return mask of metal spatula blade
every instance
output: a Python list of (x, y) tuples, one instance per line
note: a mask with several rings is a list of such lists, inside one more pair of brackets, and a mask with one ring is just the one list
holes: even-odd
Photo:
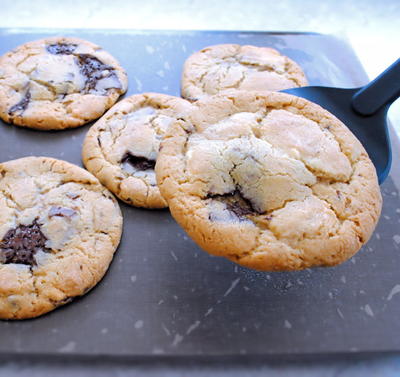
[(284, 92), (307, 99), (318, 104), (336, 116), (351, 130), (364, 146), (376, 168), (380, 185), (385, 180), (389, 173), (391, 165), (391, 149), (387, 121), (387, 112), (390, 106), (400, 95), (400, 59), (399, 59), (374, 80), (364, 87), (350, 89), (314, 86), (289, 89), (282, 91)]

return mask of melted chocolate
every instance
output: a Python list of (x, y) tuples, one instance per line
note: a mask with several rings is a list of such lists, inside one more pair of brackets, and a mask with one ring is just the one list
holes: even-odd
[(135, 156), (128, 152), (122, 157), (121, 163), (128, 163), (137, 170), (143, 171), (148, 170), (154, 169), (156, 161), (147, 159), (148, 158), (137, 156)]
[(244, 217), (248, 215), (254, 214), (254, 212), (248, 202), (242, 198), (240, 199), (236, 199), (230, 202), (226, 202), (227, 209), (232, 212), (237, 216), (240, 217)]
[(0, 262), (6, 264), (14, 263), (15, 264), (23, 264), (32, 266), (36, 265), (35, 254), (40, 250), (47, 252), (51, 250), (45, 247), (47, 239), (41, 231), (40, 225), (39, 225), (36, 220), (29, 226), (21, 225), (8, 231), (0, 243)]
[(243, 197), (239, 191), (236, 190), (232, 192), (222, 195), (209, 195), (208, 198), (215, 200), (221, 201), (221, 202), (225, 203), (227, 209), (234, 214), (239, 218), (243, 218), (249, 215), (253, 215), (257, 213), (253, 208), (250, 201)]
[[(77, 44), (57, 43), (46, 46), (46, 49), (49, 53), (57, 55), (74, 55), (81, 72), (86, 78), (84, 92), (94, 91), (105, 92), (109, 89), (113, 88), (117, 89), (121, 89), (121, 84), (112, 66), (105, 64), (95, 57), (89, 54), (73, 54), (77, 47)], [(102, 81), (101, 86), (99, 83), (100, 79)]]
[(8, 112), (10, 114), (8, 115), (13, 115), (14, 113), (19, 111), (23, 112), (28, 106), (30, 101), (31, 95), (29, 91), (29, 89), (25, 94), (25, 96), (16, 104), (11, 107)]
[(55, 43), (57, 44), (52, 44), (47, 46), (46, 49), (49, 53), (57, 55), (62, 54), (69, 55), (73, 53), (77, 47), (77, 45), (75, 44), (59, 43)]
[(77, 54), (77, 62), (80, 68), (82, 74), (86, 77), (85, 87), (85, 91), (96, 90), (96, 86), (100, 80), (108, 78), (112, 84), (106, 89), (115, 88), (120, 88), (121, 85), (116, 75), (112, 66), (107, 65), (103, 63), (98, 59), (88, 54)]

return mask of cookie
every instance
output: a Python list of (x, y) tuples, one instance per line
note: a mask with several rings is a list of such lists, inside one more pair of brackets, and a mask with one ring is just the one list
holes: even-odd
[(181, 91), (182, 97), (191, 100), (196, 100), (208, 95), (213, 95), (227, 89), (248, 90), (262, 90), (277, 91), (294, 87), (307, 86), (307, 80), (299, 65), (287, 57), (282, 55), (276, 50), (271, 48), (232, 44), (222, 44), (208, 47), (191, 55), (185, 62), (182, 76)]
[(83, 161), (87, 169), (91, 172), (111, 191), (122, 200), (129, 204), (139, 207), (150, 208), (164, 208), (168, 205), (161, 195), (157, 186), (154, 169), (158, 154), (160, 143), (169, 126), (180, 117), (184, 117), (191, 107), (189, 102), (180, 98), (162, 94), (152, 93), (129, 96), (118, 103), (90, 128), (83, 145)]
[(370, 237), (377, 223), (381, 209), (381, 197), (375, 169), (362, 145), (344, 124), (323, 108), (304, 99), (278, 92), (244, 92), (237, 91), (197, 101), (189, 121), (173, 124), (164, 140), (156, 167), (157, 182), (174, 218), (203, 249), (212, 254), (225, 257), (241, 265), (260, 270), (295, 270), (318, 266), (331, 266), (343, 262), (357, 252)]
[(109, 192), (89, 172), (67, 162), (44, 157), (27, 157), (0, 164), (0, 319), (20, 319), (37, 317), (71, 301), (75, 297), (83, 295), (96, 285), (105, 273), (112, 259), (120, 240), (122, 229), (122, 216), (117, 202)]
[(26, 43), (7, 53), (0, 58), (0, 118), (7, 122), (21, 126), (44, 130), (53, 130), (77, 127), (99, 117), (117, 101), (118, 97), (127, 91), (127, 76), (125, 71), (111, 55), (100, 47), (90, 42), (76, 38), (54, 37)]

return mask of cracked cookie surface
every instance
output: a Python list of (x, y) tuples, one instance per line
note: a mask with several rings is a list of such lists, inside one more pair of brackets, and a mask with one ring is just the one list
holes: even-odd
[(192, 105), (187, 101), (177, 97), (154, 93), (146, 93), (131, 96), (119, 102), (91, 127), (85, 139), (82, 152), (84, 165), (111, 191), (122, 200), (131, 205), (147, 208), (164, 208), (168, 205), (161, 195), (157, 186), (154, 169), (159, 151), (160, 142), (171, 124), (189, 112)]
[(20, 319), (36, 317), (52, 310), (84, 294), (96, 285), (106, 272), (120, 241), (122, 229), (122, 217), (117, 201), (91, 174), (83, 169), (64, 161), (41, 157), (29, 157), (0, 163), (0, 319)]
[(222, 91), (231, 89), (244, 90), (262, 90), (277, 91), (307, 85), (307, 80), (299, 65), (287, 57), (282, 55), (276, 50), (271, 48), (232, 44), (222, 44), (208, 47), (191, 55), (185, 62), (183, 70), (181, 88), (182, 97), (192, 100), (197, 100), (208, 95), (215, 95)]
[(212, 254), (226, 257), (239, 264), (259, 270), (294, 270), (318, 266), (330, 266), (343, 262), (359, 250), (372, 234), (381, 212), (381, 197), (375, 169), (362, 145), (340, 121), (321, 107), (306, 100), (283, 93), (232, 91), (197, 101), (188, 121), (173, 124), (164, 139), (156, 167), (157, 182), (174, 218), (202, 248)]
[(75, 38), (53, 37), (24, 44), (0, 57), (0, 117), (5, 121), (16, 125), (45, 130), (61, 129), (77, 127), (99, 117), (116, 102), (119, 96), (127, 91), (127, 76), (125, 71), (111, 55), (100, 47), (90, 42)]

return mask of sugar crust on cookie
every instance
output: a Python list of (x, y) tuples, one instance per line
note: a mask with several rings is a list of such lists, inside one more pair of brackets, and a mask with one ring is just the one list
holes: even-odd
[(131, 205), (147, 208), (164, 208), (168, 205), (158, 190), (154, 169), (161, 141), (172, 123), (190, 111), (192, 105), (187, 101), (177, 97), (155, 93), (144, 93), (128, 97), (118, 103), (90, 128), (84, 141), (82, 153), (84, 164), (106, 187), (122, 200)]
[(66, 37), (53, 37), (26, 43), (0, 57), (0, 117), (5, 121), (16, 125), (44, 130), (55, 130), (80, 126), (99, 117), (117, 101), (118, 97), (127, 91), (127, 74), (114, 57), (100, 47), (90, 42), (76, 38)]
[(98, 181), (94, 176), (85, 170), (67, 162), (45, 157), (26, 157), (26, 158), (0, 163), (0, 319), (21, 319), (37, 317), (71, 301), (75, 297), (83, 295), (96, 285), (106, 272), (120, 241), (122, 230), (122, 217), (117, 201)]
[(217, 94), (225, 90), (266, 90), (275, 91), (308, 85), (305, 74), (297, 63), (272, 48), (247, 45), (227, 44), (221, 44), (205, 48), (193, 54), (185, 61), (182, 75), (181, 90), (182, 97), (192, 100), (197, 100), (205, 96)]
[(306, 100), (283, 93), (265, 92), (234, 92), (197, 101), (190, 121), (175, 123), (164, 140), (156, 167), (157, 181), (175, 219), (202, 248), (212, 254), (226, 257), (239, 264), (259, 270), (294, 270), (317, 266), (332, 266), (349, 259), (369, 239), (379, 218), (382, 201), (375, 169), (362, 145), (340, 121), (321, 107)]

